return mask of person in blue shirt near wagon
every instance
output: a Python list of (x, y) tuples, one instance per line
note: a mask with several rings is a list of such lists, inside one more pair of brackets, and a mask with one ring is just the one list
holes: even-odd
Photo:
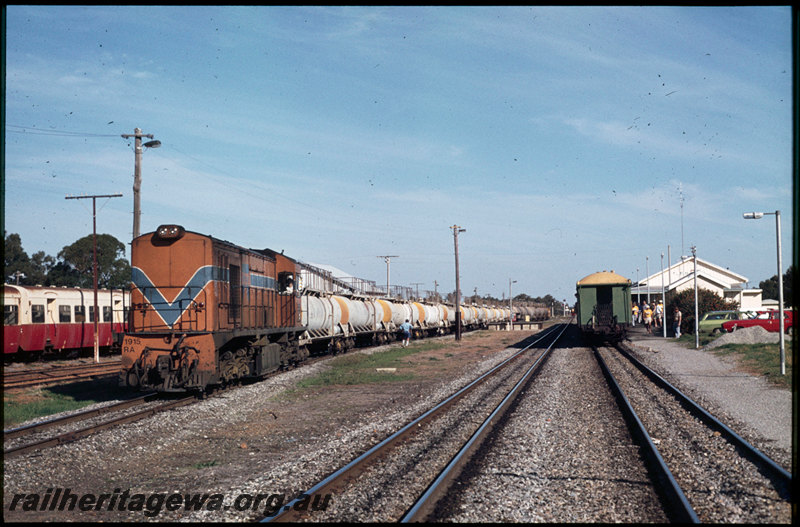
[(402, 346), (406, 348), (409, 344), (411, 333), (412, 326), (407, 318), (404, 323), (399, 328), (403, 331), (403, 337)]

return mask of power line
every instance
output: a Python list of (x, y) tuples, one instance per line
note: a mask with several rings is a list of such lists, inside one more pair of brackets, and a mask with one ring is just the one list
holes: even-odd
[(117, 137), (117, 134), (100, 134), (84, 132), (79, 132), (63, 130), (47, 130), (31, 127), (17, 125), (5, 124), (8, 132), (30, 135), (43, 135), (69, 137)]

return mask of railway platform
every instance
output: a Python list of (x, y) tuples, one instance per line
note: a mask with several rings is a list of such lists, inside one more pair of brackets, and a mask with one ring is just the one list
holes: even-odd
[(517, 331), (540, 330), (544, 327), (544, 322), (538, 321), (514, 321), (509, 329), (509, 321), (502, 321), (498, 322), (492, 322), (487, 325), (490, 330), (501, 331), (506, 331), (510, 330)]
[(654, 330), (654, 334), (648, 334), (643, 326), (638, 325), (628, 331), (628, 339), (646, 363), (661, 373), (671, 383), (691, 394), (708, 410), (724, 421), (729, 417), (734, 421), (727, 424), (735, 428), (742, 425), (751, 431), (754, 437), (759, 437), (764, 445), (782, 452), (780, 459), (791, 459), (792, 447), (792, 391), (772, 385), (765, 379), (742, 371), (733, 358), (718, 356), (712, 350), (694, 349), (676, 341), (672, 336), (664, 338), (662, 332)]

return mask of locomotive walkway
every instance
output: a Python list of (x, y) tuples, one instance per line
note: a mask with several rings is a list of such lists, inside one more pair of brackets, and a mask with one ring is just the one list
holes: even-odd
[(642, 361), (662, 373), (669, 381), (689, 393), (717, 416), (726, 415), (750, 429), (753, 435), (764, 439), (757, 446), (791, 470), (790, 462), (792, 445), (792, 395), (790, 390), (772, 386), (766, 380), (741, 371), (731, 359), (716, 356), (713, 352), (700, 349), (689, 348), (669, 337), (665, 339), (660, 335), (648, 335), (642, 327), (638, 326), (629, 331), (628, 338)]

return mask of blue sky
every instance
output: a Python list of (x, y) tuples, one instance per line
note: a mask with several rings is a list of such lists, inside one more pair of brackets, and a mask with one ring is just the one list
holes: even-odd
[(455, 289), (452, 224), (467, 230), (458, 237), (462, 294), (508, 296), (509, 279), (517, 280), (512, 292), (574, 300), (575, 282), (592, 272), (611, 269), (632, 279), (658, 270), (669, 245), (673, 261), (696, 245), (698, 257), (745, 275), (753, 286), (777, 273), (774, 217), (745, 221), (742, 212), (781, 210), (784, 269), (792, 257), (792, 97), (791, 10), (787, 7), (112, 7), (8, 6), (6, 46), (4, 217), (6, 232), (19, 233), (28, 254), (41, 250), (52, 255), (92, 230), (91, 200), (64, 200), (67, 195), (123, 193), (123, 197), (98, 201), (97, 229), (128, 243), (132, 232), (134, 145), (120, 136), (139, 128), (162, 142), (161, 148), (145, 150), (142, 160), (142, 234), (170, 222), (247, 247), (275, 249), (303, 261), (331, 265), (356, 276), (385, 284), (386, 265), (380, 255), (399, 255), (391, 263), (391, 283), (447, 292)]

